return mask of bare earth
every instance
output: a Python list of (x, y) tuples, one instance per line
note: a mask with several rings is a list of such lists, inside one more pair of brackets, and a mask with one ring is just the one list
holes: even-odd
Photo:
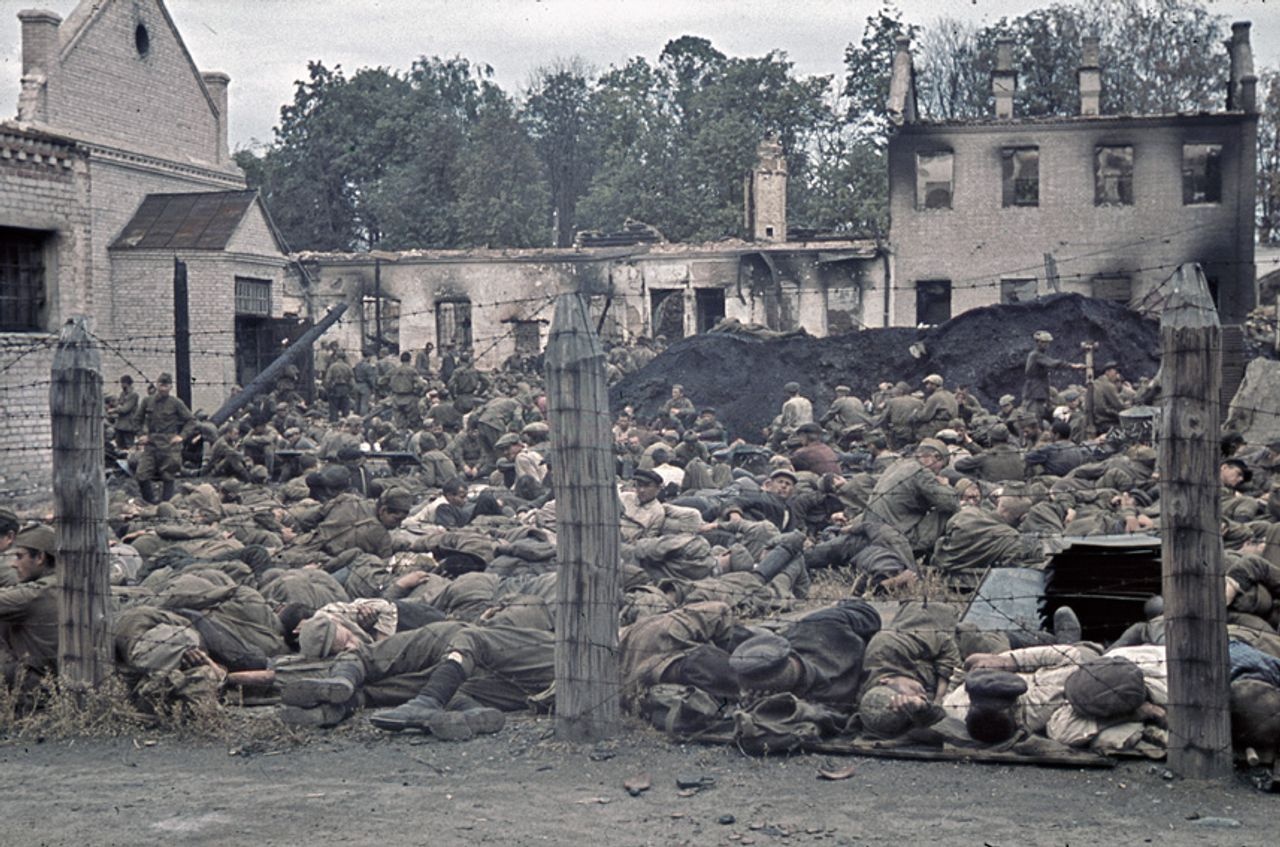
[[(138, 845), (142, 844), (623, 845), (963, 844), (968, 845), (1275, 845), (1280, 796), (1259, 793), (1244, 782), (1206, 785), (1165, 779), (1163, 763), (1127, 762), (1112, 770), (1079, 770), (801, 755), (788, 758), (748, 759), (732, 748), (673, 744), (653, 731), (631, 723), (620, 740), (594, 746), (571, 746), (552, 741), (550, 719), (520, 716), (499, 735), (454, 745), (419, 735), (382, 736), (357, 717), (350, 728), (309, 734), (302, 743), (255, 741), (240, 747), (155, 736), (102, 740), (53, 741), (15, 740), (0, 744), (0, 771), (7, 775), (0, 824), (0, 845)], [(838, 771), (851, 766), (855, 773), (839, 782), (818, 779), (818, 770)], [(646, 776), (652, 787), (631, 797), (622, 784)], [(677, 780), (706, 782), (701, 790), (679, 790)]]

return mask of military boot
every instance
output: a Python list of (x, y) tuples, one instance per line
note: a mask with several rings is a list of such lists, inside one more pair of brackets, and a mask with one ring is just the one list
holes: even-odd
[(164, 480), (162, 486), (161, 500), (164, 502), (169, 502), (173, 497), (175, 489), (175, 482), (172, 480)]
[(375, 727), (390, 731), (400, 731), (406, 729), (424, 729), (433, 718), (445, 714), (442, 704), (433, 697), (421, 694), (395, 708), (379, 710), (370, 715), (370, 721)]
[(138, 483), (141, 494), (144, 500), (148, 503), (154, 505), (158, 502), (155, 496), (154, 484), (148, 480), (140, 480)]
[(281, 692), (281, 701), (288, 705), (308, 708), (328, 704), (341, 705), (352, 701), (365, 678), (365, 671), (363, 662), (345, 660), (334, 663), (330, 670), (330, 675), (326, 677), (297, 679), (288, 683)]

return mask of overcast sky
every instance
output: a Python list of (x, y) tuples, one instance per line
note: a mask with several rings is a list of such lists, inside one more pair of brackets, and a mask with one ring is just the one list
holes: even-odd
[[(841, 74), (844, 46), (859, 39), (865, 18), (881, 7), (879, 0), (539, 0), (169, 0), (166, 4), (200, 70), (222, 70), (230, 75), (230, 138), (233, 149), (271, 140), (281, 105), (291, 99), (295, 81), (305, 77), (307, 61), (317, 59), (350, 71), (370, 65), (404, 70), (420, 55), (457, 56), (492, 66), (497, 82), (511, 94), (520, 91), (536, 68), (577, 56), (599, 70), (638, 55), (654, 61), (667, 41), (685, 34), (704, 36), (726, 55), (758, 56), (773, 48), (785, 51), (801, 74)], [(18, 9), (45, 8), (66, 16), (77, 0), (0, 0), (0, 116), (15, 116), (21, 68)], [(1280, 0), (1212, 0), (1207, 4), (1232, 20), (1253, 20), (1252, 40), (1258, 65), (1280, 66)], [(983, 23), (1049, 4), (1015, 0), (898, 0), (908, 20), (927, 26), (942, 13)]]

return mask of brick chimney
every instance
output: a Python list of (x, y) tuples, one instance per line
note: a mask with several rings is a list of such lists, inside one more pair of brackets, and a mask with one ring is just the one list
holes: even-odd
[(49, 75), (56, 68), (58, 61), (58, 28), (63, 19), (55, 13), (45, 10), (21, 10), (18, 15), (21, 25), (22, 59), (21, 89), (18, 106), (18, 120), (25, 122), (45, 122), (47, 118), (46, 88)]
[(776, 138), (769, 137), (760, 143), (757, 152), (757, 165), (747, 178), (746, 193), (746, 223), (752, 241), (785, 242), (787, 237), (786, 200), (788, 169), (782, 146)]
[(1013, 100), (1017, 85), (1017, 73), (1013, 66), (1013, 39), (1004, 37), (997, 40), (997, 56), (996, 67), (992, 74), (992, 89), (995, 101), (995, 117), (1008, 119), (1014, 117)]
[(1256, 92), (1257, 78), (1255, 74), (1250, 39), (1251, 22), (1234, 22), (1232, 26), (1232, 37), (1226, 43), (1230, 61), (1230, 65), (1226, 107), (1228, 111), (1242, 111), (1248, 113), (1258, 113)]
[(1096, 116), (1100, 113), (1101, 75), (1099, 57), (1099, 38), (1095, 36), (1085, 36), (1082, 41), (1082, 60), (1078, 72), (1078, 81), (1080, 97), (1080, 115), (1085, 116)]
[(222, 72), (201, 72), (202, 79), (213, 100), (217, 110), (217, 143), (216, 160), (217, 164), (226, 164), (230, 159), (228, 139), (228, 89), (230, 77)]

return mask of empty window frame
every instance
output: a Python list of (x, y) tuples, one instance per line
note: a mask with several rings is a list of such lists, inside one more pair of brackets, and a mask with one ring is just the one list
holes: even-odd
[(541, 322), (537, 320), (515, 320), (513, 324), (513, 330), (515, 354), (525, 356), (537, 356), (541, 351)]
[(921, 280), (916, 282), (916, 325), (937, 325), (945, 322), (951, 318), (951, 301), (952, 285), (950, 280)]
[(949, 150), (916, 153), (916, 209), (952, 209), (954, 153)]
[(1099, 299), (1108, 300), (1125, 304), (1130, 302), (1132, 295), (1132, 282), (1130, 276), (1118, 275), (1096, 276), (1092, 281), (1092, 297)]
[(1221, 165), (1222, 145), (1214, 144), (1184, 144), (1183, 149), (1182, 171), (1183, 175), (1183, 205), (1217, 203), (1221, 202), (1222, 178)]
[(1039, 205), (1039, 152), (1037, 147), (1013, 147), (1001, 149), (1002, 167), (1002, 206), (1007, 207), (1033, 207)]
[(1000, 284), (1002, 304), (1015, 304), (1032, 302), (1037, 298), (1038, 292), (1037, 287), (1038, 279), (1034, 278), (1025, 278), (1002, 279)]
[(1103, 145), (1095, 148), (1095, 206), (1122, 206), (1133, 205), (1133, 147), (1129, 145)]
[(471, 304), (469, 300), (437, 301), (436, 309), (437, 347), (442, 351), (451, 347), (459, 351), (472, 349)]
[(0, 331), (30, 332), (44, 330), (46, 321), (46, 296), (45, 245), (49, 234), (45, 232), (5, 227), (0, 227)]

